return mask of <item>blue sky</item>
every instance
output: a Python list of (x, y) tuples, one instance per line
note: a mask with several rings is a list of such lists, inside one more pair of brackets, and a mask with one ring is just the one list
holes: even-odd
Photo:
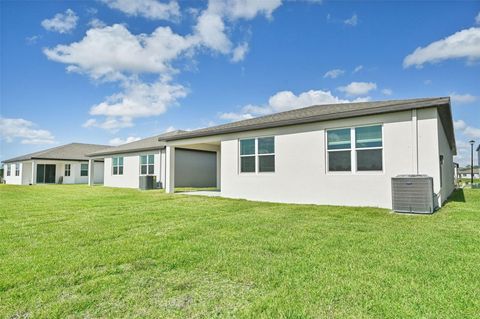
[(480, 2), (375, 2), (291, 1), (272, 0), (256, 1), (158, 1), (107, 0), (103, 1), (1, 1), (1, 7), (0, 160), (21, 154), (71, 142), (114, 144), (146, 137), (175, 129), (193, 129), (314, 104), (451, 95), (459, 156), (455, 159), (464, 165), (469, 159), (467, 142), (472, 138), (480, 143)]

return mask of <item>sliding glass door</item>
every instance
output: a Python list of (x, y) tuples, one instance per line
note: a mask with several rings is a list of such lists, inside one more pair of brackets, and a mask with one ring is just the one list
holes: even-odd
[(37, 171), (36, 182), (39, 183), (55, 183), (56, 177), (56, 165), (54, 164), (37, 164)]

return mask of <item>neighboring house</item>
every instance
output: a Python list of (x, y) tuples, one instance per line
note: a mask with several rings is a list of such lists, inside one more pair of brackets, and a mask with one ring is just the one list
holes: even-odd
[(5, 183), (10, 184), (24, 185), (49, 183), (78, 184), (85, 184), (89, 182), (89, 177), (93, 176), (92, 182), (99, 183), (103, 183), (103, 161), (95, 162), (95, 174), (90, 174), (89, 159), (84, 155), (100, 149), (104, 149), (109, 146), (102, 145), (75, 143), (70, 144), (64, 145), (33, 153), (13, 158), (3, 161), (4, 165), (4, 179)]
[[(157, 187), (162, 188), (165, 182), (165, 143), (158, 140), (181, 133), (183, 131), (175, 131), (147, 138), (137, 141), (101, 150), (88, 154), (91, 159), (101, 160), (105, 162), (104, 171), (104, 185), (114, 187), (139, 188), (139, 180), (141, 175), (150, 175), (155, 176), (157, 183)], [(217, 187), (217, 160), (216, 147), (209, 147), (204, 144), (202, 150), (190, 149), (178, 149), (175, 161), (175, 171), (177, 178), (175, 182), (175, 187)]]
[[(456, 148), (450, 102), (447, 97), (389, 101), (319, 105), (202, 129), (159, 137), (165, 148), (165, 176), (161, 177), (167, 192), (173, 192), (179, 174), (175, 164), (180, 153), (179, 149), (215, 150), (220, 158), (217, 166), (221, 195), (225, 197), (275, 202), (328, 204), (335, 205), (392, 207), (391, 178), (403, 174), (425, 174), (433, 178), (434, 190), (441, 205), (454, 190), (454, 170), (453, 157), (456, 153)], [(109, 165), (110, 160), (105, 159), (107, 172)]]
[(477, 151), (478, 159), (477, 165), (480, 167), (480, 145), (479, 145), (476, 150)]
[[(463, 168), (459, 169), (459, 177), (463, 179), (470, 179), (472, 175), (471, 172), (471, 168)], [(480, 168), (474, 168), (473, 171), (473, 178), (475, 179), (480, 178)]]

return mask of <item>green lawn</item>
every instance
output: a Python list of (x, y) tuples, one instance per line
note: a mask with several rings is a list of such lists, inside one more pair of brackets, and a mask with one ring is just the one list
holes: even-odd
[(384, 209), (275, 204), (181, 195), (169, 195), (159, 192), (80, 186), (1, 186), (0, 193), (0, 318), (126, 317), (173, 318), (177, 317), (316, 318), (480, 318), (480, 190), (467, 189), (458, 192), (445, 208), (431, 216), (399, 215)]

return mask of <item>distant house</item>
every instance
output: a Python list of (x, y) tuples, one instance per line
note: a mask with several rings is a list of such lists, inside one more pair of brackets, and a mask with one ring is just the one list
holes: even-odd
[(476, 150), (477, 154), (478, 159), (477, 157), (478, 162), (477, 160), (477, 164), (480, 168), (480, 145), (479, 145)]
[(173, 192), (179, 172), (175, 168), (180, 149), (215, 151), (218, 157), (217, 168), (221, 196), (273, 202), (326, 204), (336, 205), (392, 207), (391, 178), (403, 174), (425, 174), (433, 178), (433, 190), (441, 205), (454, 190), (454, 171), (453, 156), (457, 153), (449, 98), (425, 98), (419, 99), (323, 105), (318, 105), (188, 132), (158, 137), (164, 146), (165, 168), (164, 184), (167, 192)]
[(103, 145), (75, 143), (70, 144), (64, 145), (2, 161), (4, 165), (4, 181), (8, 184), (26, 185), (33, 184), (53, 184), (57, 183), (70, 184), (87, 184), (90, 176), (95, 183), (103, 183), (103, 162), (99, 161), (94, 164), (96, 173), (91, 175), (91, 169), (89, 166), (89, 159), (84, 155), (109, 146)]
[[(459, 170), (459, 177), (465, 179), (470, 179), (472, 175), (471, 173), (471, 169), (469, 168), (462, 168), (460, 169)], [(473, 178), (477, 179), (480, 178), (480, 168), (474, 168), (473, 171)]]
[[(112, 187), (139, 188), (139, 181), (141, 176), (154, 176), (157, 183), (157, 188), (162, 188), (165, 184), (166, 169), (165, 160), (165, 143), (159, 140), (182, 133), (184, 131), (175, 131), (151, 137), (114, 147), (103, 149), (87, 154), (90, 159), (104, 161), (104, 185)], [(203, 145), (202, 149), (184, 149), (178, 148), (175, 160), (175, 172), (177, 177), (175, 183), (176, 187), (217, 187), (217, 173), (216, 169), (217, 165), (216, 147), (208, 147), (208, 145)]]

